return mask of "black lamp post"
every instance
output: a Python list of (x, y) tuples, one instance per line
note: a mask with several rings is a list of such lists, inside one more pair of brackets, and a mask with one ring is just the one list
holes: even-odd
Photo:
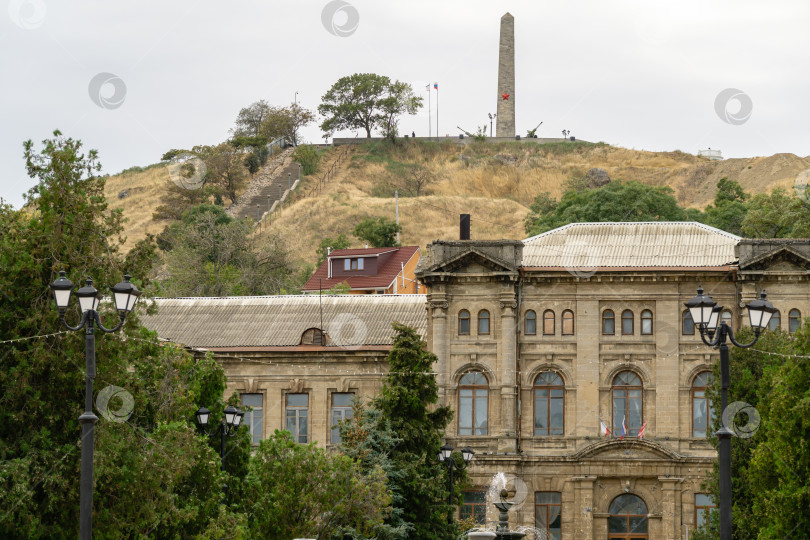
[(497, 117), (497, 114), (488, 113), (488, 114), (490, 121), (490, 137), (494, 137), (494, 134), (492, 130), (493, 128), (493, 119)]
[[(699, 330), (702, 341), (707, 345), (719, 348), (721, 364), (721, 414), (725, 412), (728, 400), (728, 389), (730, 385), (729, 364), (729, 355), (727, 337), (736, 347), (747, 348), (753, 346), (757, 341), (762, 331), (766, 329), (773, 314), (776, 310), (771, 303), (766, 300), (766, 292), (762, 290), (760, 298), (747, 303), (750, 324), (755, 334), (753, 341), (747, 344), (740, 344), (735, 339), (732, 329), (724, 321), (718, 328), (718, 321), (722, 308), (716, 304), (708, 294), (704, 295), (702, 287), (698, 287), (698, 294), (685, 304)], [(719, 486), (720, 536), (721, 540), (732, 540), (731, 462), (731, 449), (730, 442), (735, 433), (724, 424), (715, 434), (719, 440)]]
[(140, 293), (130, 281), (130, 275), (124, 276), (124, 280), (111, 288), (116, 309), (119, 316), (119, 323), (111, 329), (104, 327), (101, 322), (98, 307), (102, 296), (92, 285), (92, 280), (87, 278), (85, 286), (76, 291), (82, 314), (81, 322), (75, 327), (68, 324), (65, 317), (74, 285), (65, 275), (65, 271), (59, 271), (59, 278), (50, 285), (59, 312), (60, 320), (65, 327), (74, 331), (85, 329), (85, 353), (86, 365), (85, 412), (78, 418), (82, 428), (81, 470), (80, 491), (80, 540), (90, 540), (92, 534), (93, 481), (94, 425), (99, 419), (93, 414), (93, 380), (96, 374), (95, 363), (95, 345), (94, 328), (98, 327), (102, 332), (111, 333), (120, 329), (123, 325), (126, 317), (133, 309)]
[(474, 451), (468, 447), (461, 450), (463, 461), (463, 465), (458, 465), (454, 459), (452, 459), (453, 448), (448, 445), (443, 445), (438, 454), (438, 458), (439, 462), (446, 466), (449, 472), (449, 504), (451, 508), (448, 517), (448, 523), (452, 523), (453, 489), (453, 475), (454, 469), (464, 470), (470, 462), (474, 455)]
[(207, 408), (203, 407), (199, 408), (195, 415), (197, 423), (201, 430), (210, 436), (219, 433), (221, 436), (220, 446), (221, 466), (221, 470), (224, 470), (225, 456), (225, 444), (226, 436), (234, 437), (241, 423), (244, 412), (230, 405), (225, 408), (225, 418), (221, 421), (216, 430), (209, 432), (207, 428), (209, 422), (210, 412)]

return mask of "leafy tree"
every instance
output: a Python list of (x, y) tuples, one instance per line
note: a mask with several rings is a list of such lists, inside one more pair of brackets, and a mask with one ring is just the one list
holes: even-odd
[(257, 538), (285, 538), (310, 537), (319, 539), (346, 538), (345, 533), (350, 530), (358, 534), (348, 538), (368, 538), (373, 530), (381, 525), (389, 510), (390, 496), (387, 491), (385, 475), (381, 468), (375, 467), (362, 471), (350, 457), (337, 453), (331, 453), (312, 444), (307, 445), (295, 443), (289, 432), (276, 431), (272, 437), (262, 440), (250, 465), (250, 472), (247, 479), (251, 534)]
[(303, 173), (305, 175), (313, 175), (317, 170), (321, 157), (317, 149), (311, 145), (301, 145), (296, 147), (292, 155), (293, 159), (301, 164)]
[[(55, 132), (38, 153), (30, 140), (23, 144), (27, 171), (38, 183), (27, 195), (27, 207), (18, 211), (0, 204), (0, 340), (20, 339), (0, 346), (0, 462), (0, 535), (4, 538), (76, 538), (78, 529), (81, 427), (76, 420), (84, 406), (84, 363), (84, 336), (75, 332), (52, 335), (61, 329), (48, 286), (63, 267), (74, 283), (91, 274), (99, 287), (117, 282), (125, 271), (131, 272), (140, 289), (149, 292), (154, 246), (151, 239), (142, 242), (126, 257), (121, 254), (122, 213), (108, 209), (96, 151), (82, 152), (82, 143)], [(218, 471), (216, 453), (195, 432), (189, 421), (204, 391), (201, 383), (220, 367), (214, 362), (195, 362), (182, 348), (159, 344), (155, 335), (140, 329), (137, 312), (131, 313), (121, 331), (97, 340), (96, 390), (108, 385), (122, 386), (133, 398), (132, 415), (123, 424), (102, 418), (96, 426), (94, 531), (98, 537), (139, 537), (160, 534), (171, 538), (204, 535), (218, 509), (223, 478)], [(106, 302), (101, 305), (102, 318), (109, 327), (118, 319)], [(74, 303), (67, 315), (73, 323), (79, 316)], [(109, 409), (118, 411), (122, 405), (113, 400)], [(222, 401), (221, 393), (207, 397)]]
[(294, 145), (298, 145), (298, 131), (315, 120), (315, 115), (313, 111), (307, 109), (296, 103), (293, 103), (286, 107), (271, 107), (267, 116), (263, 122), (261, 128), (261, 133), (266, 137), (268, 141), (283, 137)]
[[(448, 406), (437, 406), (438, 387), (432, 372), (436, 356), (426, 350), (426, 344), (413, 328), (394, 323), (395, 336), (393, 346), (388, 358), (389, 368), (380, 393), (371, 403), (368, 409), (359, 409), (353, 419), (342, 428), (344, 450), (367, 467), (372, 465), (381, 467), (387, 472), (389, 485), (394, 501), (394, 511), (386, 522), (391, 528), (389, 538), (401, 538), (401, 534), (425, 540), (454, 538), (459, 533), (456, 524), (447, 522), (447, 516), (451, 509), (445, 502), (447, 495), (446, 468), (438, 463), (436, 457), (442, 443), (442, 434), (454, 414)], [(466, 480), (466, 472), (460, 472), (454, 496), (460, 498), (461, 488)]]
[(709, 225), (737, 235), (742, 234), (742, 223), (747, 211), (746, 202), (750, 197), (737, 182), (729, 180), (725, 176), (717, 183), (717, 191), (713, 205), (709, 205), (706, 209), (705, 216), (701, 221)]
[(195, 146), (191, 151), (203, 160), (207, 168), (206, 184), (211, 184), (218, 193), (227, 195), (232, 204), (236, 201), (237, 195), (242, 189), (246, 182), (244, 155), (237, 147), (230, 143), (222, 143), (216, 146)]
[(667, 187), (645, 185), (636, 181), (619, 182), (615, 181), (601, 187), (579, 191), (573, 190), (566, 191), (556, 206), (547, 194), (541, 194), (535, 200), (532, 213), (528, 216), (525, 224), (526, 232), (531, 236), (571, 223), (583, 222), (636, 221), (684, 221), (687, 216), (685, 211), (679, 207), (671, 189)]
[(322, 239), (316, 251), (318, 255), (318, 261), (317, 266), (320, 266), (326, 259), (330, 250), (332, 251), (341, 249), (345, 249), (350, 246), (350, 242), (348, 238), (345, 234), (341, 233), (335, 238), (327, 237)]
[[(780, 331), (767, 331), (760, 338), (755, 349), (731, 348), (729, 402), (742, 401), (754, 407), (760, 415), (759, 427), (751, 438), (732, 437), (732, 488), (734, 539), (741, 540), (768, 538), (804, 538), (810, 534), (810, 518), (805, 510), (810, 502), (810, 451), (805, 443), (810, 425), (806, 412), (810, 386), (810, 366), (804, 357), (810, 353), (810, 329), (806, 324), (793, 336)], [(719, 538), (719, 523), (715, 511), (708, 527), (696, 532), (694, 539), (703, 540)], [(716, 463), (704, 487), (718, 502), (718, 467)], [(719, 404), (720, 387), (719, 365), (716, 365), (714, 383), (708, 393), (713, 403)], [(738, 339), (748, 342), (754, 336), (748, 328), (739, 331)], [(722, 425), (721, 411), (717, 410), (714, 420), (714, 431)], [(715, 448), (718, 439), (709, 438)], [(744, 415), (735, 421), (747, 422)]]
[(741, 228), (744, 235), (755, 238), (775, 238), (806, 237), (810, 236), (810, 207), (797, 197), (781, 188), (776, 188), (769, 194), (759, 194), (752, 197), (748, 204), (748, 210), (742, 222)]
[(287, 253), (279, 238), (273, 236), (260, 238), (254, 237), (251, 226), (246, 220), (235, 220), (220, 207), (211, 205), (200, 205), (185, 212), (182, 221), (169, 227), (162, 236), (161, 244), (166, 252), (166, 270), (169, 276), (162, 284), (169, 296), (217, 296), (263, 294), (276, 294), (284, 290), (292, 273)]
[(397, 232), (401, 232), (401, 226), (392, 221), (380, 216), (380, 218), (367, 218), (357, 224), (354, 230), (354, 236), (376, 248), (398, 246), (396, 239)]
[(237, 116), (233, 132), (235, 136), (257, 137), (263, 136), (262, 127), (267, 118), (271, 112), (271, 106), (264, 100), (260, 100), (246, 107), (241, 109)]
[(322, 98), (318, 111), (325, 118), (320, 128), (329, 136), (340, 130), (347, 129), (364, 129), (369, 139), (374, 128), (380, 129), (386, 137), (394, 137), (399, 116), (403, 114), (415, 114), (422, 105), (422, 98), (414, 95), (410, 85), (397, 81), (391, 81), (390, 77), (369, 73), (362, 73), (343, 77), (334, 84)]

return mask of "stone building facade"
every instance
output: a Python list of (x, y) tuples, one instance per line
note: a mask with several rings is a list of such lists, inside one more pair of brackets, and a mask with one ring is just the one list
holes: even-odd
[[(225, 366), (229, 391), (239, 391), (245, 404), (254, 408), (246, 417), (256, 441), (277, 429), (291, 429), (299, 440), (327, 446), (335, 442), (332, 425), (347, 414), (347, 397), (371, 397), (379, 390), (396, 321), (415, 327), (438, 358), (436, 369), (441, 401), (457, 411), (445, 439), (454, 448), (471, 447), (476, 453), (468, 471), (475, 487), (466, 494), (460, 513), (495, 519), (486, 493), (497, 474), (517, 503), (510, 513), (511, 525), (538, 529), (559, 540), (606, 539), (687, 539), (700, 516), (710, 504), (699, 488), (717, 455), (706, 438), (711, 407), (704, 390), (718, 353), (702, 343), (683, 307), (701, 284), (725, 310), (722, 318), (736, 329), (747, 323), (745, 305), (764, 288), (779, 314), (772, 319), (772, 327), (791, 332), (810, 311), (810, 240), (748, 240), (696, 223), (575, 223), (523, 241), (436, 241), (428, 246), (415, 271), (416, 278), (428, 287), (427, 294), (158, 299), (159, 312), (143, 320), (164, 339), (182, 343), (200, 355), (210, 353)], [(603, 437), (602, 421), (611, 433)]]
[[(437, 241), (429, 246), (416, 274), (428, 287), (427, 344), (437, 356), (441, 400), (458, 411), (446, 440), (454, 448), (470, 447), (477, 452), (469, 470), (477, 488), (469, 494), (466, 515), (489, 511), (480, 502), (495, 474), (501, 472), (517, 504), (511, 516), (513, 526), (537, 527), (551, 537), (566, 540), (619, 538), (686, 539), (709, 502), (700, 487), (716, 455), (706, 437), (711, 405), (703, 393), (718, 353), (703, 344), (683, 306), (701, 284), (726, 311), (722, 317), (735, 328), (747, 323), (745, 305), (764, 288), (780, 315), (773, 325), (790, 332), (810, 307), (807, 241), (751, 241), (696, 223), (572, 224), (524, 241)], [(611, 432), (604, 437), (601, 421)]]

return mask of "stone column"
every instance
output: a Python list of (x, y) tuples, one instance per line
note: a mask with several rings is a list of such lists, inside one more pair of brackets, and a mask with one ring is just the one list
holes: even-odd
[(514, 453), (517, 449), (516, 405), (517, 399), (515, 331), (515, 322), (517, 305), (513, 293), (507, 297), (502, 297), (500, 303), (501, 310), (500, 327), (500, 345), (499, 372), (498, 377), (501, 384), (501, 414), (499, 435), (498, 452), (505, 452)]
[(500, 33), (498, 79), (497, 116), (496, 137), (515, 138), (515, 99), (514, 95), (515, 85), (514, 25), (514, 18), (510, 13), (506, 13), (501, 19), (500, 26)]
[(673, 478), (659, 477), (658, 479), (661, 484), (662, 497), (661, 510), (662, 515), (661, 526), (661, 534), (663, 538), (671, 538), (676, 539), (681, 537), (679, 513), (676, 498), (680, 493), (677, 489), (679, 484), (682, 482), (682, 478)]
[(573, 519), (574, 533), (569, 536), (570, 533), (563, 532), (564, 537), (576, 539), (590, 540), (593, 539), (594, 511), (594, 487), (595, 477), (590, 476), (588, 477), (573, 477), (575, 489), (575, 502), (572, 509), (563, 508), (564, 515), (570, 511), (573, 515)]
[(432, 320), (432, 352), (437, 356), (438, 360), (434, 367), (437, 374), (436, 379), (438, 387), (439, 397), (439, 403), (443, 405), (446, 392), (447, 371), (448, 367), (446, 346), (447, 342), (447, 315), (448, 303), (444, 294), (435, 294), (430, 296), (428, 303)]

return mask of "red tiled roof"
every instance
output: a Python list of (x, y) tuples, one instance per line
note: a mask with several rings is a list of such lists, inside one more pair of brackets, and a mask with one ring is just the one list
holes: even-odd
[(408, 246), (404, 248), (389, 247), (379, 248), (355, 248), (335, 250), (331, 251), (329, 257), (339, 257), (363, 255), (377, 255), (400, 249), (410, 248), (414, 246)]
[(419, 246), (404, 246), (395, 248), (344, 249), (331, 252), (330, 257), (369, 255), (377, 255), (395, 250), (375, 276), (341, 276), (328, 278), (328, 260), (321, 265), (303, 287), (302, 291), (310, 291), (327, 290), (345, 281), (352, 289), (362, 289), (387, 288), (401, 271), (402, 264), (406, 264), (419, 250)]

